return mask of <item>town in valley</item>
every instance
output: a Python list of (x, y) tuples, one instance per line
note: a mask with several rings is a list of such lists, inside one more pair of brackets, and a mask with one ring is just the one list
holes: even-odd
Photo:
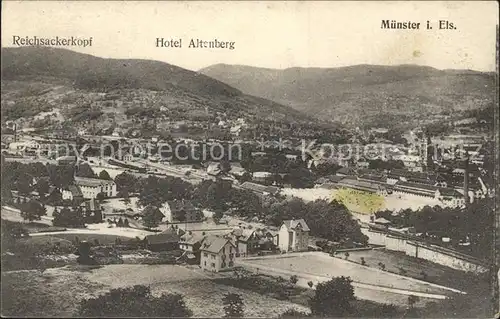
[(494, 211), (498, 182), (494, 167), (498, 150), (495, 146), (495, 72), (439, 69), (422, 65), (354, 65), (345, 67), (269, 69), (246, 65), (216, 64), (194, 71), (156, 60), (103, 58), (66, 49), (39, 47), (2, 47), (1, 138), (2, 315), (8, 317), (260, 317), (287, 318), (321, 317), (418, 318), (456, 318), (489, 317), (495, 310), (493, 280), (498, 272), (494, 254)]

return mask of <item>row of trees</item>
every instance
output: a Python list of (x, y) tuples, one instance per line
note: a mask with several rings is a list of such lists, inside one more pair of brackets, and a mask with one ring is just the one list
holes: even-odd
[(353, 219), (344, 205), (336, 201), (330, 202), (323, 200), (305, 203), (302, 199), (294, 198), (290, 200), (283, 197), (270, 198), (264, 199), (251, 192), (234, 188), (229, 184), (219, 181), (203, 181), (195, 191), (195, 198), (203, 206), (215, 211), (216, 217), (220, 217), (223, 211), (230, 209), (238, 216), (248, 218), (257, 217), (269, 224), (280, 226), (284, 220), (302, 218), (306, 220), (314, 235), (335, 241), (347, 240), (367, 244), (367, 237), (362, 234), (358, 223)]
[(297, 197), (291, 200), (279, 196), (262, 198), (250, 191), (234, 188), (231, 183), (220, 180), (213, 181), (205, 180), (195, 187), (179, 178), (172, 177), (160, 178), (151, 176), (145, 179), (138, 178), (126, 173), (117, 176), (115, 180), (120, 193), (138, 192), (139, 196), (139, 205), (145, 207), (149, 227), (156, 227), (160, 214), (154, 213), (165, 201), (188, 199), (197, 206), (210, 209), (215, 212), (215, 220), (220, 219), (225, 211), (230, 210), (239, 217), (248, 218), (257, 217), (269, 224), (280, 226), (283, 220), (304, 218), (310, 227), (313, 234), (334, 241), (349, 240), (365, 244), (368, 240), (361, 232), (358, 224), (351, 216), (345, 206), (335, 201), (331, 202), (322, 200), (306, 203)]
[(42, 200), (48, 194), (51, 186), (61, 189), (73, 184), (75, 173), (78, 176), (104, 179), (111, 180), (109, 173), (104, 170), (97, 175), (93, 172), (89, 165), (85, 164), (79, 166), (75, 168), (73, 165), (55, 165), (49, 164), (45, 165), (39, 162), (27, 164), (16, 162), (6, 162), (2, 154), (1, 167), (1, 178), (2, 200), (10, 199), (10, 191), (17, 190), (19, 194), (24, 196), (29, 194), (33, 191), (37, 191)]
[[(477, 200), (473, 203), (464, 208), (443, 208), (439, 206), (426, 206), (416, 211), (410, 209), (406, 209), (393, 216), (393, 211), (380, 211), (375, 214), (377, 218), (382, 217), (401, 227), (414, 227), (417, 233), (421, 233), (429, 237), (433, 235), (451, 238), (451, 244), (462, 251), (466, 248), (467, 252), (480, 258), (490, 259), (493, 245), (494, 222), (494, 198), (487, 198)], [(459, 246), (460, 241), (464, 241), (468, 239), (471, 244), (468, 246)]]

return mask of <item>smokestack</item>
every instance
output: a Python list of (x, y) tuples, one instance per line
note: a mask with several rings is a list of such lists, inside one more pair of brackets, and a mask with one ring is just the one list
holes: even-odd
[(465, 165), (464, 170), (464, 193), (465, 205), (468, 205), (470, 201), (469, 198), (469, 155), (467, 151), (466, 153)]

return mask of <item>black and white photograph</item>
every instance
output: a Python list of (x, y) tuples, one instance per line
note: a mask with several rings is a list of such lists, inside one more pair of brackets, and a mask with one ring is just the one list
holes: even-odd
[(498, 1), (22, 1), (2, 0), (1, 44), (1, 317), (127, 318), (493, 318), (499, 315), (499, 154)]

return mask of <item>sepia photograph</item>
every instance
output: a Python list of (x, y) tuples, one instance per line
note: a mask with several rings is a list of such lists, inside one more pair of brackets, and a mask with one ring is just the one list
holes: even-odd
[(2, 1), (1, 46), (1, 317), (133, 318), (493, 318), (499, 315), (499, 119), (499, 4), (493, 1), (8, 1)]

